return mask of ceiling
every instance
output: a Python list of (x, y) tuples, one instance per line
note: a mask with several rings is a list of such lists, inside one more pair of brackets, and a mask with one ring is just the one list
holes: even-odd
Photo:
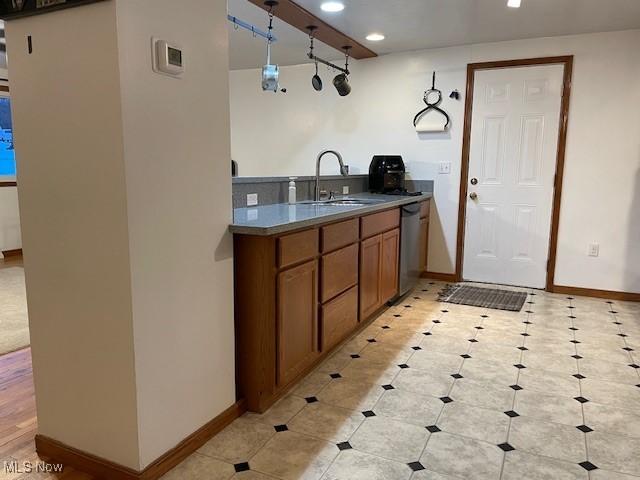
[[(299, 4), (339, 30), (380, 54), (479, 43), (640, 28), (640, 0), (523, 0), (520, 9), (506, 8), (506, 0), (342, 0), (346, 8), (340, 13), (325, 13), (320, 8), (321, 0), (295, 0)], [(274, 33), (279, 38), (273, 49), (273, 60), (283, 66), (307, 62), (308, 39), (306, 34), (276, 20)], [(250, 31), (235, 31), (230, 25), (231, 69), (255, 68), (265, 64), (265, 47), (262, 39), (252, 37)], [(244, 0), (228, 0), (230, 13), (265, 30), (267, 23), (266, 12)], [(316, 54), (333, 59), (341, 58), (340, 53), (319, 43)], [(369, 42), (364, 38), (371, 32), (382, 32), (387, 38), (381, 42)]]

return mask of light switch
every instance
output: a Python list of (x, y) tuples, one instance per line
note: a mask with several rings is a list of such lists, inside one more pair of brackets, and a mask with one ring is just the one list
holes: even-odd
[(450, 174), (451, 172), (451, 162), (440, 162), (439, 167), (439, 174)]
[(589, 245), (588, 254), (589, 256), (594, 257), (598, 257), (599, 255), (599, 244), (595, 243)]
[(247, 194), (247, 206), (254, 206), (258, 205), (258, 195), (257, 193), (253, 193), (251, 194)]
[(343, 195), (348, 195), (349, 193), (349, 186), (343, 186), (342, 191)]

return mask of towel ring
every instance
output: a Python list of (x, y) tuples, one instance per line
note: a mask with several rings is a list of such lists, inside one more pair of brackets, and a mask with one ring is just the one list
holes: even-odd
[[(446, 123), (444, 127), (445, 129), (449, 127), (451, 121), (449, 115), (442, 109), (439, 106), (442, 101), (442, 92), (438, 89), (435, 88), (435, 72), (433, 72), (432, 82), (432, 86), (430, 90), (425, 91), (423, 97), (423, 102), (428, 106), (420, 111), (414, 118), (413, 123), (414, 127), (417, 127), (418, 121), (427, 113), (432, 110), (436, 111), (441, 114), (446, 118)], [(430, 102), (429, 97), (433, 93), (437, 93), (437, 100), (434, 102)]]

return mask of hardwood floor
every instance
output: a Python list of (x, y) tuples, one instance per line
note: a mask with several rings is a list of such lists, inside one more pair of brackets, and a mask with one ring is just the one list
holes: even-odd
[(34, 438), (37, 431), (37, 423), (30, 347), (15, 352), (0, 356), (0, 478), (10, 480), (54, 479), (75, 480), (91, 480), (90, 476), (71, 469), (65, 469), (62, 473), (50, 474), (42, 473), (38, 474), (30, 473), (9, 473), (6, 469), (7, 462), (16, 462), (22, 469), (25, 462), (29, 462), (33, 465), (41, 461), (38, 457), (35, 450)]

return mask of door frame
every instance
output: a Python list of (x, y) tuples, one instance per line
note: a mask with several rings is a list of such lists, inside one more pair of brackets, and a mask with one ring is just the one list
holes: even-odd
[(564, 67), (561, 105), (554, 186), (548, 260), (547, 264), (546, 291), (552, 291), (554, 287), (554, 282), (560, 213), (569, 113), (573, 68), (573, 55), (565, 56), (545, 57), (513, 60), (472, 63), (467, 65), (467, 84), (464, 123), (459, 201), (455, 280), (459, 282), (463, 280), (463, 269), (467, 195), (468, 186), (469, 163), (471, 140), (471, 129), (474, 97), (475, 73), (481, 70), (560, 64)]

